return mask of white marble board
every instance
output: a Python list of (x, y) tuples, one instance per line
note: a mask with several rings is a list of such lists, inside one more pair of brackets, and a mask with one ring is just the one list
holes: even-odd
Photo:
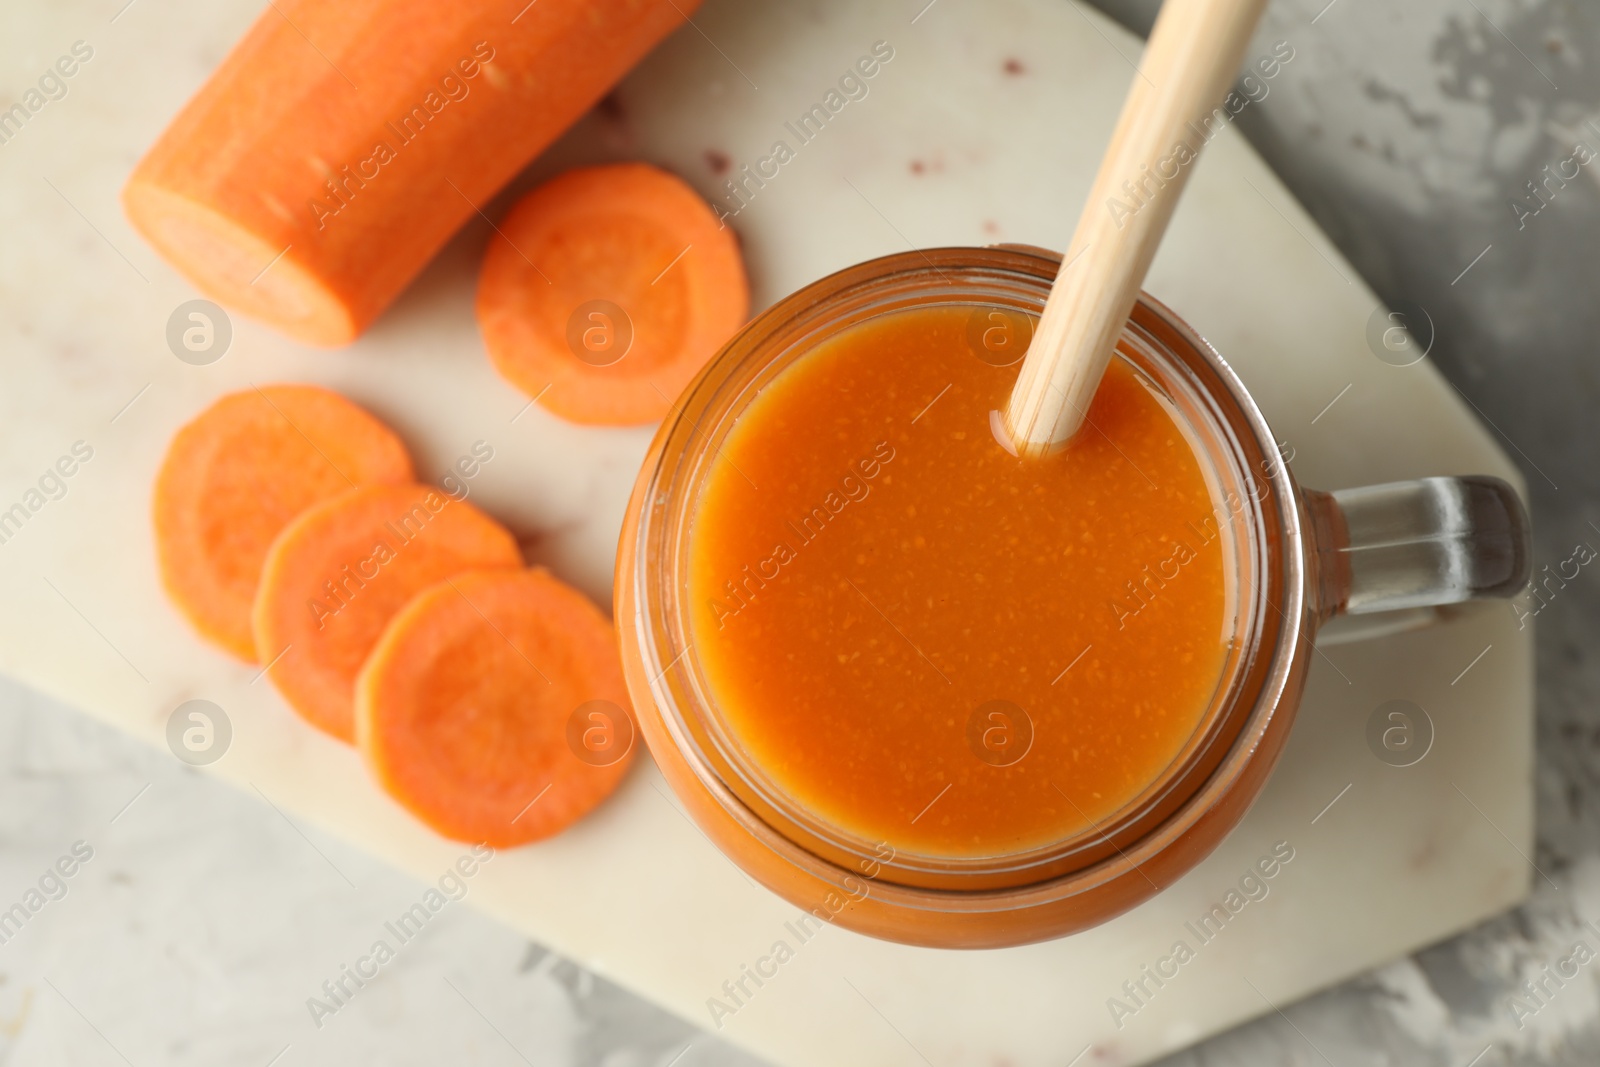
[[(9, 507), (77, 440), (95, 454), (0, 552), (0, 670), (162, 746), (167, 716), (180, 701), (203, 696), (227, 709), (236, 737), (213, 772), (431, 882), (461, 851), (417, 825), (373, 788), (353, 751), (303, 725), (249, 670), (200, 644), (163, 599), (154, 572), (146, 508), (151, 477), (171, 430), (217, 395), (253, 382), (312, 379), (343, 390), (397, 426), (430, 476), (482, 439), (497, 451), (472, 488), (477, 500), (516, 528), (530, 554), (605, 603), (621, 510), (650, 431), (577, 429), (533, 409), (489, 370), (473, 322), (470, 297), (488, 226), (471, 224), (365, 338), (346, 351), (307, 350), (239, 319), (228, 356), (205, 368), (178, 362), (163, 339), (168, 313), (193, 294), (126, 226), (115, 197), (132, 164), (256, 14), (256, 1), (140, 3), (9, 5), (0, 15), (0, 100), (13, 100), (78, 39), (95, 49), (68, 87), (0, 149), (0, 507)], [(1284, 759), (1257, 807), (1215, 855), (1152, 902), (1094, 931), (1026, 949), (969, 953), (911, 950), (831, 928), (812, 939), (719, 1032), (780, 1064), (1127, 1064), (1153, 1058), (1509, 908), (1527, 891), (1531, 845), (1531, 635), (1500, 605), (1429, 630), (1324, 649)], [(909, 246), (1008, 241), (1063, 247), (1139, 54), (1138, 41), (1072, 0), (755, 3), (713, 0), (516, 186), (579, 161), (642, 157), (676, 169), (714, 199), (721, 188), (708, 152), (751, 164), (878, 39), (893, 45), (894, 60), (732, 220), (744, 242), (758, 307), (839, 266)], [(1375, 298), (1232, 127), (1208, 146), (1147, 284), (1219, 346), (1251, 386), (1307, 484), (1328, 488), (1427, 474), (1483, 472), (1517, 478), (1492, 437), (1427, 362), (1399, 369), (1377, 360), (1364, 340)], [(476, 876), (470, 900), (510, 925), (704, 1026), (709, 997), (781, 937), (796, 910), (742, 878), (679, 813), (647, 759), (601, 811), (557, 840), (503, 855)], [(1296, 851), (1270, 888), (1118, 1025), (1108, 1004), (1280, 840)], [(1368, 715), (1391, 697), (1427, 708), (1437, 735), (1426, 760), (1403, 770), (1378, 761), (1363, 740)], [(307, 964), (307, 991), (371, 940), (364, 929)], [(1316, 47), (1311, 26), (1290, 47)]]

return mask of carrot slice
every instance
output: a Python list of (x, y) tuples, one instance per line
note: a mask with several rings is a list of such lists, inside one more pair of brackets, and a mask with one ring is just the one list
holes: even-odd
[(580, 424), (629, 425), (659, 420), (702, 366), (745, 321), (749, 304), (748, 287), (736, 239), (692, 189), (674, 175), (644, 164), (620, 164), (571, 170), (524, 196), (502, 223), (485, 256), (477, 297), (477, 315), (492, 362), (502, 376), (557, 415)]
[(253, 613), (255, 644), (269, 664), (268, 675), (293, 708), (311, 723), (341, 739), (354, 741), (353, 700), (355, 677), (389, 620), (420, 590), (459, 573), (476, 568), (519, 568), (523, 562), (512, 534), (476, 508), (428, 486), (410, 485), (356, 489), (308, 510), (284, 529), (267, 554)]
[(633, 724), (612, 625), (588, 599), (541, 569), (512, 572), (478, 572), (458, 576), (422, 592), (393, 619), (366, 663), (357, 685), (357, 729), (361, 750), (379, 782), (397, 801), (440, 834), (460, 841), (508, 847), (551, 836), (586, 814), (615, 789), (632, 757)]
[(367, 412), (332, 391), (309, 385), (272, 385), (225, 395), (177, 432), (169, 446), (155, 482), (152, 509), (159, 568), (169, 596), (202, 636), (249, 663), (257, 660), (250, 612), (268, 547), (287, 524), (309, 506), (360, 485), (407, 483), (413, 476), (411, 459), (395, 434)]
[(692, 15), (700, 0), (543, 0), (536, 4), (440, 3), (430, 0), (274, 0), (136, 167), (123, 192), (124, 209), (135, 228), (172, 264), (211, 298), (311, 344), (336, 345), (352, 341), (397, 296), (452, 234), (532, 159), (582, 115), (653, 46)]

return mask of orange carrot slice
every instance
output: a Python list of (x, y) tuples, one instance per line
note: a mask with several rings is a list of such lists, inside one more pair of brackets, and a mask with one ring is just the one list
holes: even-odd
[(745, 321), (750, 300), (737, 240), (693, 190), (674, 175), (644, 164), (620, 164), (571, 170), (531, 192), (516, 205), (492, 239), (481, 272), (477, 300), (478, 319), (493, 364), (506, 379), (559, 416), (581, 424), (628, 425), (660, 420), (700, 368)]
[(506, 848), (553, 835), (583, 816), (616, 788), (632, 756), (634, 729), (612, 625), (590, 601), (542, 570), (462, 574), (422, 592), (394, 618), (368, 659), (357, 684), (357, 729), (361, 750), (383, 789), (443, 837)]
[(251, 611), (263, 562), (270, 544), (290, 521), (309, 506), (357, 486), (403, 483), (413, 479), (411, 460), (399, 439), (377, 419), (336, 393), (311, 385), (272, 385), (225, 395), (180, 430), (171, 442), (155, 482), (152, 507), (158, 560), (163, 583), (174, 602), (202, 636), (249, 663), (257, 659), (251, 624)]
[(463, 571), (480, 568), (519, 568), (522, 562), (516, 542), (506, 529), (471, 505), (424, 485), (356, 489), (310, 509), (286, 527), (267, 553), (253, 612), (255, 641), (275, 686), (302, 717), (338, 738), (354, 741), (353, 696), (356, 675), (390, 619), (420, 590)]
[(310, 344), (335, 345), (350, 342), (393, 300), (453, 233), (697, 7), (700, 0), (540, 0), (538, 4), (440, 3), (433, 0), (274, 0), (135, 168), (122, 197), (134, 228), (207, 296)]

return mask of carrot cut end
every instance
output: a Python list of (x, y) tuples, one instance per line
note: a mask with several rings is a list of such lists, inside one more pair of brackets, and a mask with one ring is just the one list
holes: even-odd
[(342, 298), (296, 260), (292, 242), (276, 245), (198, 201), (134, 177), (122, 191), (125, 214), (142, 236), (201, 292), (225, 307), (276, 327), (295, 340), (328, 348), (350, 344), (368, 324)]

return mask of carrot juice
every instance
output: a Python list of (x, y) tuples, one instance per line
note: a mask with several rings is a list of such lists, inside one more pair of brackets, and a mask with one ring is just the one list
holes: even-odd
[(983, 345), (987, 308), (935, 305), (879, 314), (830, 337), (778, 374), (742, 411), (703, 474), (687, 544), (688, 635), (724, 731), (774, 787), (820, 819), (863, 841), (884, 843), (900, 854), (976, 859), (1040, 848), (1093, 829), (1147, 792), (1199, 729), (1222, 683), (1235, 612), (1226, 517), (1203, 453), (1156, 385), (1126, 360), (1113, 359), (1080, 434), (1061, 452), (1025, 462), (1010, 454), (992, 427), (1014, 384), (1020, 352), (1000, 360)]

